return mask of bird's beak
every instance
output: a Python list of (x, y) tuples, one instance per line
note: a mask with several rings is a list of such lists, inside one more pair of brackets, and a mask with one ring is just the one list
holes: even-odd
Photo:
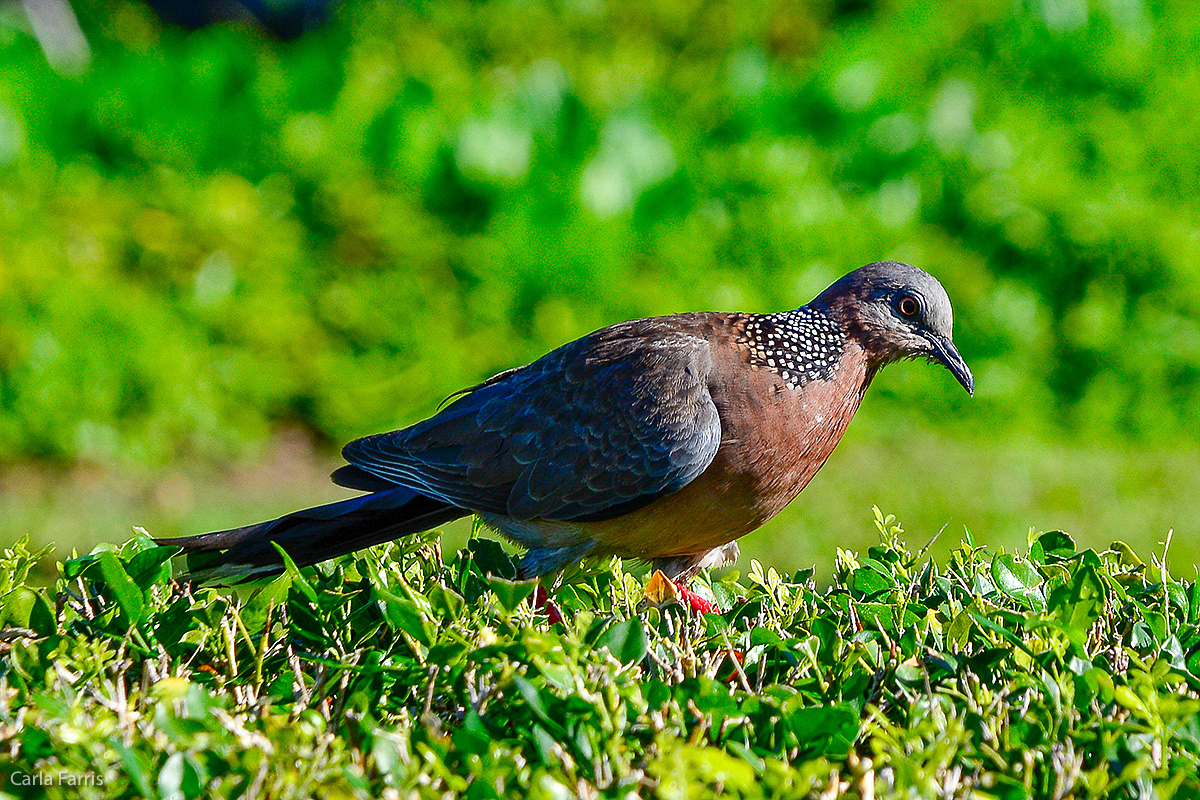
[(939, 362), (947, 368), (967, 391), (973, 397), (974, 385), (973, 375), (953, 343), (949, 338), (936, 335), (932, 335), (928, 337), (932, 347), (931, 358)]

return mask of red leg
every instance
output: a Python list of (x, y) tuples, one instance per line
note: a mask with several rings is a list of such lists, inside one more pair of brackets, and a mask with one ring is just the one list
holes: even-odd
[(675, 583), (681, 598), (694, 612), (703, 614), (708, 613), (720, 613), (718, 608), (715, 603), (692, 591), (683, 582)]
[(555, 603), (549, 599), (548, 594), (544, 586), (539, 583), (531, 600), (532, 606), (535, 610), (545, 610), (550, 624), (558, 624), (563, 622), (563, 618), (559, 609)]
[(685, 581), (676, 582), (671, 580), (660, 570), (656, 570), (647, 583), (644, 594), (644, 600), (655, 605), (661, 605), (670, 602), (679, 602), (687, 606), (697, 613), (719, 613), (717, 606), (711, 601), (688, 589)]

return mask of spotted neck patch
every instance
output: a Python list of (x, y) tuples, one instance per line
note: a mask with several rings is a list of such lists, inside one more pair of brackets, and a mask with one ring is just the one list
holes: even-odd
[(828, 381), (833, 377), (846, 343), (846, 335), (827, 311), (806, 307), (768, 315), (748, 315), (745, 333), (751, 356), (751, 364), (768, 368), (779, 374), (789, 387), (797, 389), (814, 380)]

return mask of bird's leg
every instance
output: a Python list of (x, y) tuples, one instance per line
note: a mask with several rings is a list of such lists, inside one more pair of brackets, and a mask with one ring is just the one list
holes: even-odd
[(659, 605), (670, 602), (679, 602), (691, 608), (695, 613), (714, 613), (720, 611), (715, 604), (687, 587), (688, 577), (681, 577), (673, 579), (660, 569), (656, 569), (645, 587), (644, 599), (652, 604)]
[(689, 589), (684, 581), (675, 582), (676, 587), (679, 592), (681, 600), (689, 606), (695, 613), (720, 613), (716, 604), (693, 591)]
[[(533, 596), (529, 599), (532, 609), (536, 611), (545, 611), (551, 625), (563, 622), (563, 617), (557, 605), (549, 598), (549, 594), (544, 581), (546, 576), (537, 573), (530, 563), (523, 560), (518, 567), (517, 576), (518, 580), (538, 579), (538, 583)], [(554, 579), (555, 587), (561, 579), (561, 572), (559, 572)]]
[(715, 603), (689, 589), (687, 585), (691, 578), (702, 569), (723, 567), (735, 562), (739, 554), (739, 548), (734, 541), (719, 547), (697, 554), (660, 559), (654, 560), (654, 567), (662, 572), (678, 592), (678, 599), (697, 613), (719, 613), (720, 610)]
[(532, 608), (537, 611), (544, 610), (551, 625), (564, 622), (561, 612), (555, 603), (550, 599), (544, 584), (540, 580), (531, 601)]

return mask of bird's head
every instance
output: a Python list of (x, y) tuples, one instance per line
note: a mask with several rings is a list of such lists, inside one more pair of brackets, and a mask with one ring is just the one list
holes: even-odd
[(844, 321), (851, 336), (858, 338), (875, 368), (903, 358), (923, 358), (940, 363), (947, 368), (969, 393), (973, 394), (974, 378), (952, 341), (953, 316), (950, 301), (944, 288), (935, 278), (922, 270), (905, 263), (886, 261), (867, 265), (844, 276), (824, 291), (813, 303), (827, 306)]

